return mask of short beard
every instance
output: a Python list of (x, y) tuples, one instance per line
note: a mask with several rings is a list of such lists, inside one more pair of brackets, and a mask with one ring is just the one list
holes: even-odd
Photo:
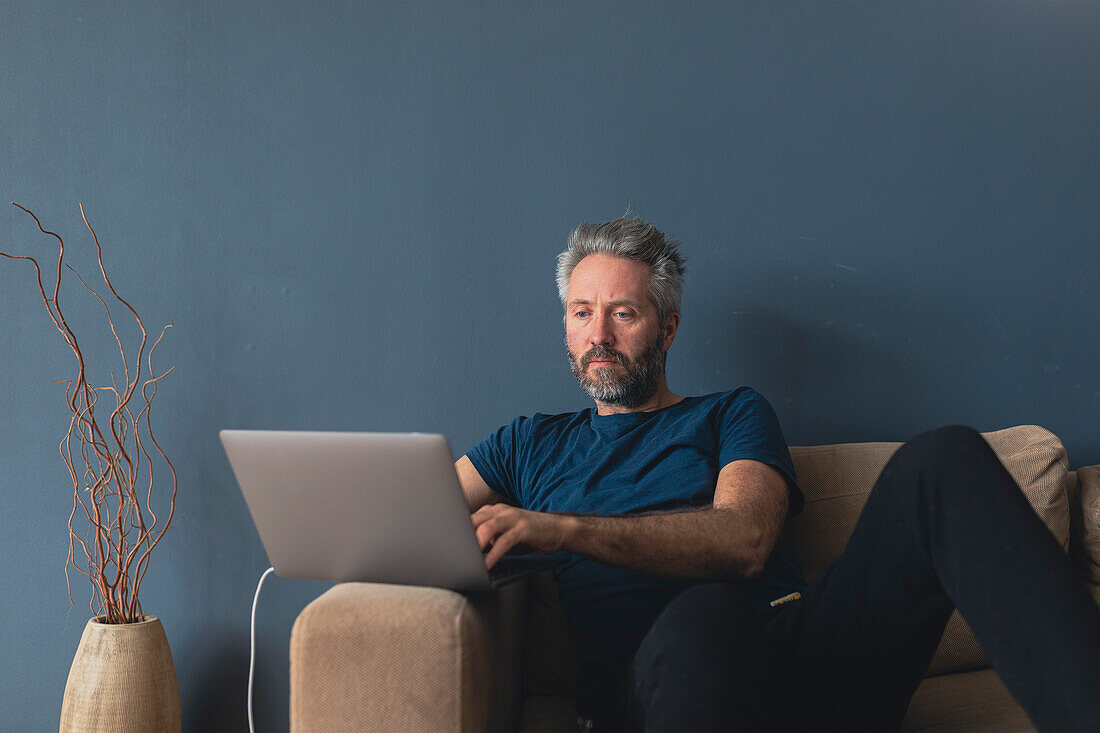
[[(572, 373), (588, 396), (597, 402), (628, 408), (638, 407), (650, 399), (656, 392), (665, 367), (665, 353), (663, 349), (664, 337), (659, 333), (657, 339), (647, 347), (633, 363), (625, 355), (606, 346), (596, 345), (579, 359), (567, 348)], [(596, 370), (593, 377), (584, 372), (592, 360), (613, 360), (625, 368), (626, 373), (621, 376), (612, 375), (609, 371)]]

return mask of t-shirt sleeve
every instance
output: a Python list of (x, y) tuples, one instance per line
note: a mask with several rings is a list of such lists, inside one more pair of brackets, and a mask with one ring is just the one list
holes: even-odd
[(792, 460), (777, 417), (769, 402), (755, 390), (745, 389), (730, 394), (719, 414), (718, 464), (719, 469), (736, 460), (749, 459), (759, 461), (771, 466), (780, 472), (786, 480), (789, 488), (789, 501), (788, 516), (795, 516), (801, 512), (804, 504), (804, 496), (798, 485)]
[(503, 426), (476, 445), (466, 454), (482, 478), (491, 489), (509, 503), (522, 506), (520, 499), (520, 484), (517, 469), (519, 454), (525, 442), (524, 438), (528, 431), (529, 418), (517, 417), (507, 425)]

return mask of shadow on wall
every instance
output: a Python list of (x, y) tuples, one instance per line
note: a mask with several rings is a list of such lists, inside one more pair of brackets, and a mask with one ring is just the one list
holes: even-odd
[(828, 281), (812, 282), (798, 282), (798, 314), (782, 307), (793, 300), (779, 291), (775, 300), (766, 304), (746, 299), (723, 303), (713, 300), (701, 316), (709, 326), (706, 357), (733, 373), (729, 384), (746, 384), (759, 388), (779, 413), (789, 444), (905, 439), (893, 433), (907, 425), (937, 420), (937, 407), (929, 406), (925, 396), (933, 389), (942, 395), (945, 380), (950, 381), (953, 364), (935, 363), (937, 355), (965, 353), (967, 342), (973, 347), (973, 326), (950, 318), (946, 308), (928, 303), (901, 302), (884, 290), (871, 287), (840, 288)]
[[(247, 644), (236, 643), (240, 635), (231, 629), (226, 629), (187, 641), (192, 649), (201, 649), (190, 668), (193, 678), (185, 685), (181, 682), (181, 704), (184, 730), (205, 731), (248, 731), (247, 704), (249, 650)], [(272, 672), (261, 665), (257, 667), (254, 685), (257, 696), (277, 687)], [(254, 713), (257, 730), (272, 728), (271, 721), (265, 721), (263, 714), (264, 706), (254, 704)]]

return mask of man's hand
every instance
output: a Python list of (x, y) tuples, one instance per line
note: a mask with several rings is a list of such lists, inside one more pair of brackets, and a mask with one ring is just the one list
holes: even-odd
[(534, 552), (550, 554), (561, 550), (565, 539), (567, 516), (529, 511), (501, 503), (483, 506), (471, 515), (480, 548), (484, 552), (488, 549), (485, 559), (486, 568), (491, 569), (502, 556), (515, 548), (522, 552)]

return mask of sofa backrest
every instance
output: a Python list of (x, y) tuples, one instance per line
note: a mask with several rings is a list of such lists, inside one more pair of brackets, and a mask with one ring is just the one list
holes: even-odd
[[(806, 496), (806, 504), (802, 513), (788, 522), (784, 536), (801, 560), (806, 577), (810, 580), (842, 551), (879, 473), (901, 443), (878, 442), (841, 444), (790, 448), (799, 483)], [(1038, 514), (1065, 551), (1069, 544), (1070, 508), (1066, 491), (1067, 461), (1066, 452), (1060, 440), (1046, 429), (1036, 426), (1019, 426), (983, 434)], [(927, 674), (932, 675), (988, 666), (985, 655), (957, 610), (951, 618)]]
[[(790, 520), (783, 535), (800, 559), (809, 580), (841, 553), (880, 471), (902, 443), (853, 443), (790, 448), (800, 485), (807, 499), (802, 514)], [(1066, 492), (1067, 474), (1066, 451), (1057, 437), (1039, 426), (1021, 426), (983, 434), (1063, 548), (1067, 547), (1070, 529), (1070, 510)], [(572, 695), (576, 663), (555, 583), (547, 573), (536, 577), (531, 583), (528, 642), (525, 667), (525, 688), (528, 695)], [(988, 662), (962, 617), (954, 612), (927, 673), (933, 675), (988, 666)]]
[[(807, 498), (803, 513), (788, 522), (785, 536), (802, 562), (806, 577), (810, 580), (842, 551), (879, 473), (893, 454), (902, 444), (898, 442), (877, 442), (828, 445), (790, 448), (799, 484)], [(1036, 426), (1021, 426), (982, 434), (1019, 484), (1032, 505), (1065, 549), (1069, 535), (1069, 507), (1065, 489), (1067, 467), (1066, 452), (1059, 439), (1047, 430)]]

